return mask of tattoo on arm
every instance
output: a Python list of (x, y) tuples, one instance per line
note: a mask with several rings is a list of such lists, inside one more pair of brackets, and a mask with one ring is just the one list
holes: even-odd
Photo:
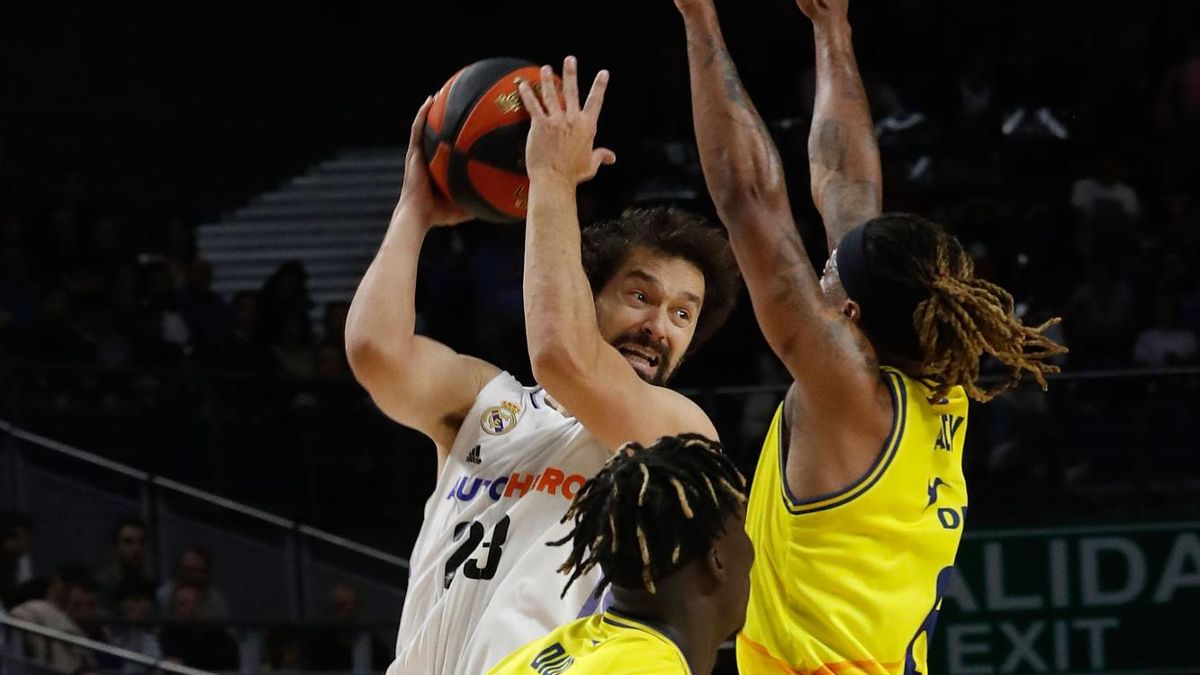
[(775, 258), (770, 274), (777, 281), (770, 300), (785, 307), (789, 311), (806, 308), (810, 305), (805, 301), (805, 297), (812, 294), (813, 289), (805, 288), (807, 280), (812, 278), (811, 264), (799, 233), (794, 227), (782, 232), (781, 240), (777, 242)]
[(837, 172), (843, 170), (846, 160), (847, 147), (846, 128), (844, 124), (834, 119), (827, 119), (822, 122), (819, 128), (815, 146), (810, 152), (810, 161), (816, 163), (831, 171)]
[(881, 189), (877, 182), (869, 180), (856, 180), (843, 175), (849, 156), (848, 130), (844, 123), (834, 119), (826, 119), (821, 122), (810, 144), (810, 164), (832, 173), (823, 183), (816, 200), (832, 238), (836, 239), (864, 220), (877, 214), (881, 200)]
[(703, 37), (703, 43), (707, 50), (706, 67), (711, 67), (714, 62), (719, 62), (723, 81), (726, 100), (733, 104), (735, 110), (728, 113), (729, 120), (753, 133), (754, 139), (765, 154), (773, 181), (782, 182), (782, 163), (773, 139), (767, 127), (747, 94), (737, 73), (736, 68), (727, 50), (719, 44), (714, 36), (708, 35)]
[[(787, 318), (786, 324), (793, 326), (819, 326), (824, 335), (823, 344), (838, 346), (826, 356), (841, 360), (854, 367), (862, 367), (869, 375), (878, 372), (878, 361), (873, 357), (874, 351), (862, 332), (849, 329), (846, 323), (821, 316), (811, 298), (820, 292), (814, 285), (816, 278), (798, 230), (790, 228), (777, 240), (770, 275), (772, 281), (766, 298), (771, 305), (771, 311)], [(792, 343), (803, 333), (797, 333), (792, 336), (778, 336), (784, 343), (775, 346), (783, 351), (779, 356), (785, 358), (790, 350), (812, 348), (811, 344), (798, 345)]]

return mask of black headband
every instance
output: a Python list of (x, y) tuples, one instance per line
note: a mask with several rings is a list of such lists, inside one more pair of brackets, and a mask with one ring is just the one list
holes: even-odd
[(900, 355), (911, 359), (922, 360), (922, 354), (913, 318), (917, 305), (928, 297), (928, 290), (907, 287), (881, 275), (877, 265), (871, 265), (867, 255), (867, 227), (873, 224), (869, 221), (850, 230), (840, 241), (835, 251), (837, 273), (848, 298), (856, 302), (860, 309), (860, 324), (873, 340), (878, 340)]

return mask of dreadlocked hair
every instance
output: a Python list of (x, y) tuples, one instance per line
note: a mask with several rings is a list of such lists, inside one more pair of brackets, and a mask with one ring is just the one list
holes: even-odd
[(557, 546), (571, 543), (571, 553), (558, 571), (571, 574), (562, 592), (563, 597), (575, 580), (599, 565), (604, 575), (594, 594), (598, 597), (609, 583), (624, 588), (643, 588), (655, 594), (655, 583), (707, 552), (723, 532), (724, 520), (746, 503), (746, 479), (723, 452), (721, 444), (694, 433), (664, 437), (648, 447), (633, 442), (624, 446), (580, 489), (562, 520), (575, 523), (567, 536), (548, 545)]
[[(1057, 317), (1036, 326), (1028, 326), (1016, 317), (1013, 297), (1004, 288), (974, 275), (974, 262), (957, 240), (932, 221), (910, 214), (887, 214), (871, 221), (865, 234), (868, 259), (882, 277), (903, 286), (924, 288), (924, 299), (918, 303), (912, 316), (924, 374), (938, 381), (935, 396), (944, 396), (953, 386), (962, 386), (969, 396), (983, 403), (1017, 384), (1026, 371), (1031, 374), (1044, 391), (1047, 387), (1046, 375), (1060, 370), (1046, 359), (1068, 351), (1044, 334), (1046, 329), (1062, 321)], [(989, 354), (1006, 367), (1007, 374), (1000, 383), (986, 390), (978, 385), (981, 357)]]

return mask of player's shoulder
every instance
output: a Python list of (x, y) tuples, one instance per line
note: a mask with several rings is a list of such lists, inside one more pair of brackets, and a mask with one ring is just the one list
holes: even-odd
[(655, 397), (657, 404), (653, 408), (662, 411), (667, 411), (679, 433), (697, 433), (717, 441), (718, 437), (714, 424), (700, 405), (684, 394), (676, 390), (661, 386), (647, 384), (648, 396)]
[(578, 659), (575, 665), (580, 675), (594, 675), (618, 673), (624, 675), (689, 675), (690, 671), (685, 660), (679, 650), (644, 633), (642, 636), (629, 636), (606, 642), (603, 647)]
[(609, 626), (610, 633), (600, 646), (585, 659), (589, 666), (594, 666), (597, 673), (690, 673), (689, 669), (680, 649), (664, 635), (644, 624), (607, 612), (601, 620)]

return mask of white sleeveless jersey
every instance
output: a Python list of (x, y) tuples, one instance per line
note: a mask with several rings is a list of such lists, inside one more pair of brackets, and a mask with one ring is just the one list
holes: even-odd
[(396, 658), (387, 675), (472, 675), (483, 673), (513, 650), (567, 622), (596, 611), (598, 603), (591, 597), (601, 577), (599, 568), (576, 580), (563, 599), (559, 596), (568, 577), (557, 572), (569, 553), (569, 546), (547, 547), (568, 534), (572, 526), (559, 522), (579, 489), (612, 455), (574, 417), (567, 417), (546, 403), (543, 389), (525, 387), (508, 373), (501, 373), (482, 389), (460, 429), (425, 508), (424, 523), (413, 550), (410, 577), (396, 645)]

